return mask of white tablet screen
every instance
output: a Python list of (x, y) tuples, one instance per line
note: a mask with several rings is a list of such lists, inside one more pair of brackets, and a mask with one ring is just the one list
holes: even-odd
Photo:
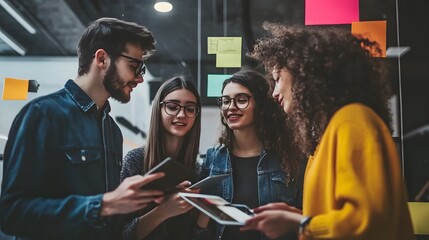
[(219, 209), (237, 221), (243, 223), (250, 218), (251, 218), (251, 216), (243, 212), (235, 207), (229, 206), (223, 206), (221, 205), (216, 207), (220, 208)]

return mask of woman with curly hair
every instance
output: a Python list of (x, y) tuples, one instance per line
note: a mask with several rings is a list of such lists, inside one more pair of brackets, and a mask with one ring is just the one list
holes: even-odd
[[(297, 162), (284, 161), (288, 135), (285, 131), (285, 115), (283, 111), (270, 95), (268, 82), (262, 75), (254, 71), (247, 70), (236, 73), (230, 78), (223, 82), (222, 95), (218, 100), (218, 105), (221, 110), (221, 118), (223, 126), (222, 134), (218, 145), (209, 149), (201, 166), (201, 178), (211, 175), (231, 174), (218, 188), (216, 194), (233, 203), (245, 204), (253, 208), (272, 202), (283, 202), (293, 206), (301, 207), (301, 201), (302, 181), (297, 180), (299, 166)], [(259, 231), (240, 232), (238, 227), (216, 225), (215, 239), (265, 239)], [(208, 220), (207, 216), (204, 221), (199, 222), (200, 227), (206, 227)], [(283, 239), (295, 239), (295, 237)]]
[(292, 132), (292, 148), (294, 157), (308, 157), (308, 164), (305, 171), (303, 197), (303, 212), (281, 203), (262, 206), (254, 211), (258, 214), (248, 221), (242, 230), (260, 230), (270, 237), (275, 238), (291, 230), (299, 230), (301, 239), (381, 239), (398, 240), (413, 239), (413, 232), (400, 165), (400, 160), (388, 126), (390, 119), (388, 105), (390, 94), (389, 84), (382, 59), (372, 57), (380, 51), (376, 43), (354, 36), (348, 32), (332, 28), (287, 26), (265, 23), (264, 28), (271, 34), (258, 41), (249, 56), (261, 63), (272, 76), (275, 86), (273, 96), (283, 108), (287, 115), (287, 126)]

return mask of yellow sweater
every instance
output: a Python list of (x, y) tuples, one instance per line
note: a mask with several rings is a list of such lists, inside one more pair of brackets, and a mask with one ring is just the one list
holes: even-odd
[(349, 104), (338, 110), (331, 119), (313, 156), (309, 158), (304, 181), (303, 204), (303, 215), (314, 216), (307, 228), (314, 239), (354, 239), (377, 240), (403, 240), (414, 239), (413, 230), (407, 203), (407, 199), (400, 166), (400, 162), (395, 144), (387, 127), (378, 115), (369, 108), (361, 104)]

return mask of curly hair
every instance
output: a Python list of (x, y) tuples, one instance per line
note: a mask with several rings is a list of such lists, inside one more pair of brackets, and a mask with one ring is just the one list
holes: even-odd
[[(243, 70), (233, 74), (232, 78), (226, 79), (223, 83), (222, 92), (229, 83), (237, 83), (249, 89), (255, 101), (254, 118), (255, 123), (259, 138), (262, 143), (265, 150), (267, 151), (276, 153), (281, 159), (285, 159), (288, 149), (285, 147), (290, 140), (286, 131), (285, 120), (285, 114), (279, 104), (277, 104), (270, 94), (270, 86), (264, 76), (255, 71), (249, 70)], [(233, 131), (224, 121), (224, 120), (221, 114), (221, 121), (223, 126), (221, 136), (218, 143), (225, 144), (228, 149), (232, 151), (234, 136)], [(298, 162), (289, 161), (283, 160), (283, 166), (288, 173), (292, 175), (295, 175), (297, 171)]]
[(381, 58), (377, 58), (373, 56), (381, 53), (377, 43), (354, 35), (347, 31), (338, 28), (315, 26), (288, 26), (265, 22), (262, 27), (268, 31), (268, 35), (258, 40), (253, 49), (248, 56), (258, 61), (269, 74), (273, 70), (285, 68), (292, 75), (292, 98), (291, 109), (287, 115), (287, 127), (292, 133), (292, 144), (291, 148), (295, 150), (295, 157), (301, 158), (310, 156), (317, 146), (330, 119), (337, 110), (347, 104), (355, 102), (361, 103), (371, 108), (390, 126), (390, 114), (387, 103), (391, 93), (390, 84), (388, 80), (386, 66)]

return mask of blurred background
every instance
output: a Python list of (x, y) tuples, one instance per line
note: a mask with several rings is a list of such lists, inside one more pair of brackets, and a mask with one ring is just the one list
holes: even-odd
[[(28, 101), (61, 88), (68, 79), (74, 79), (77, 74), (76, 46), (82, 32), (89, 23), (100, 17), (112, 17), (139, 23), (152, 31), (157, 41), (157, 52), (145, 62), (149, 73), (145, 77), (145, 82), (134, 91), (131, 102), (125, 105), (112, 101), (112, 116), (117, 119), (124, 135), (124, 152), (143, 145), (150, 115), (151, 101), (161, 82), (180, 73), (191, 79), (198, 88), (203, 101), (202, 118), (202, 133), (200, 153), (204, 154), (209, 146), (216, 144), (220, 129), (219, 111), (214, 104), (220, 80), (213, 82), (212, 75), (228, 75), (245, 68), (258, 68), (245, 55), (257, 38), (264, 36), (261, 24), (265, 21), (302, 25), (306, 23), (306, 6), (311, 0), (168, 0), (173, 8), (167, 12), (157, 11), (153, 6), (160, 0), (0, 0), (0, 89), (4, 87), (3, 78), (35, 79), (40, 85), (39, 90), (28, 94), (27, 100), (0, 100), (0, 158), (3, 152), (9, 129), (15, 115)], [(394, 138), (400, 153), (410, 201), (429, 202), (429, 47), (429, 22), (426, 15), (429, 9), (429, 0), (359, 0), (359, 21), (386, 21), (386, 58), (380, 59), (390, 64), (390, 79), (396, 91), (390, 103), (393, 117)], [(208, 37), (241, 37), (239, 64), (222, 67), (216, 54), (209, 54)], [(331, 15), (337, 14), (335, 9), (319, 8)], [(333, 24), (350, 30), (351, 24)], [(420, 239), (429, 239), (423, 235)], [(0, 159), (0, 176), (2, 163)]]

